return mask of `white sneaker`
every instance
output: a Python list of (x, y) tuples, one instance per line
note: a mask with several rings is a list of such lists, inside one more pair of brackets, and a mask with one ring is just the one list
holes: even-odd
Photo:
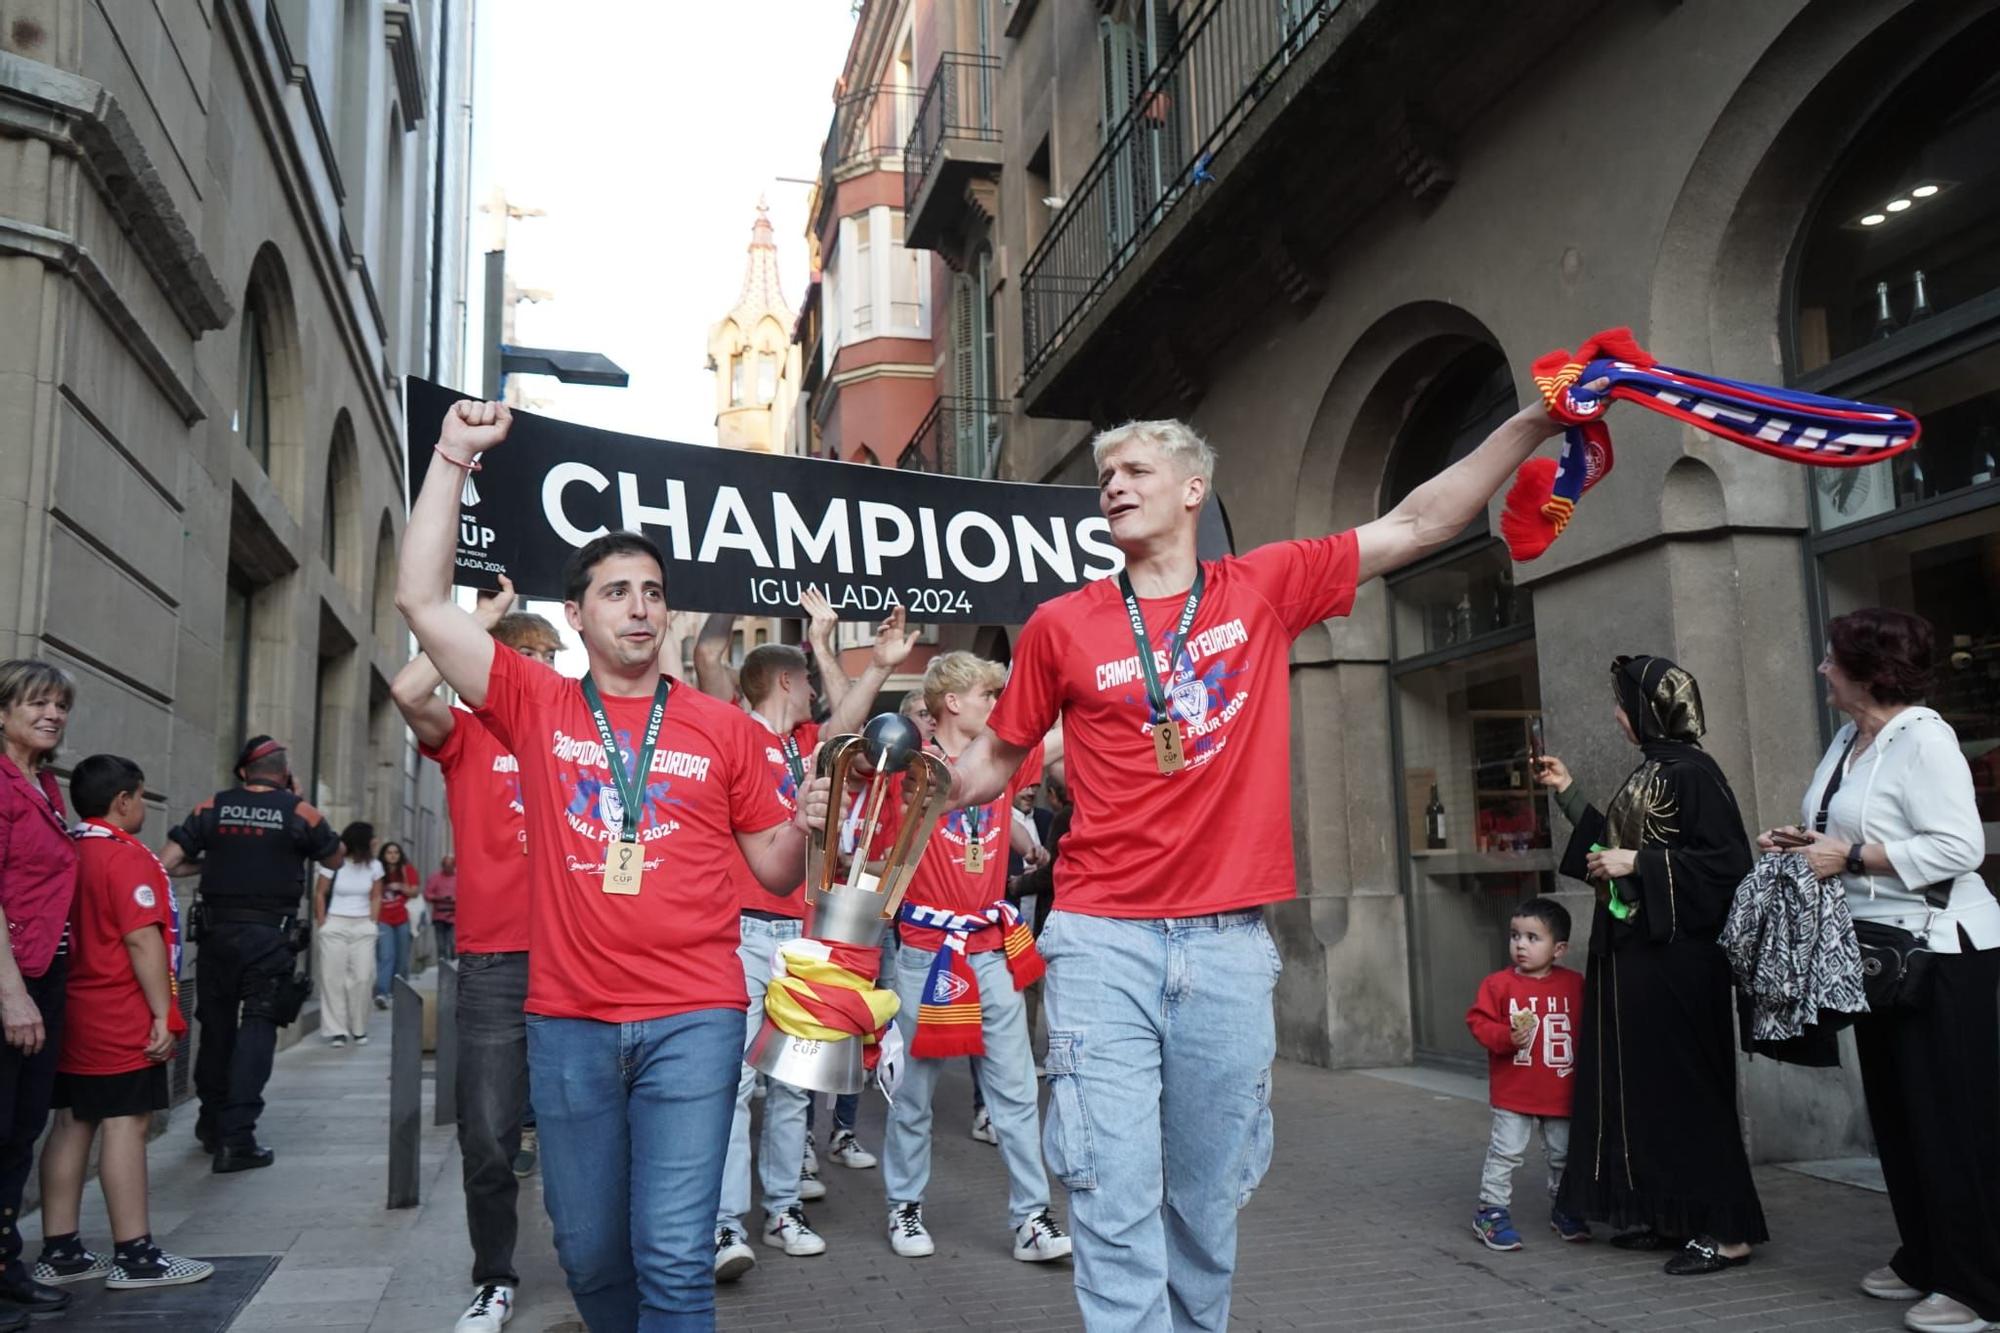
[(804, 1146), (803, 1161), (803, 1174), (816, 1176), (819, 1172), (820, 1166), (818, 1156), (809, 1138)]
[(805, 1202), (815, 1202), (825, 1198), (827, 1193), (827, 1188), (814, 1170), (802, 1171), (798, 1188), (798, 1199)]
[(922, 1220), (922, 1207), (920, 1203), (911, 1202), (893, 1206), (890, 1210), (888, 1233), (893, 1252), (902, 1257), (927, 1257), (935, 1254), (935, 1245)]
[(826, 1241), (809, 1226), (802, 1208), (796, 1204), (768, 1220), (763, 1236), (764, 1244), (783, 1249), (788, 1256), (805, 1257), (823, 1254), (827, 1248)]
[(830, 1144), (828, 1156), (834, 1163), (853, 1169), (867, 1169), (875, 1167), (878, 1162), (877, 1157), (860, 1146), (854, 1133), (848, 1130), (840, 1130), (835, 1133)]
[(481, 1286), (470, 1304), (457, 1321), (454, 1333), (496, 1333), (514, 1316), (515, 1288), (504, 1284), (490, 1283)]
[(1049, 1262), (1071, 1256), (1072, 1242), (1047, 1207), (1027, 1220), (1015, 1231), (1013, 1257), (1024, 1262)]
[(983, 1106), (976, 1112), (970, 1135), (975, 1140), (991, 1145), (997, 1145), (999, 1141), (996, 1133), (993, 1129), (988, 1111)]
[(1932, 1293), (1907, 1310), (1903, 1320), (1905, 1328), (1921, 1333), (1978, 1333), (1996, 1327), (1965, 1305), (1941, 1293)]
[(739, 1230), (729, 1225), (718, 1225), (715, 1234), (714, 1277), (717, 1282), (734, 1282), (754, 1267), (756, 1260), (755, 1253)]
[(1917, 1301), (1925, 1294), (1908, 1286), (1895, 1272), (1892, 1266), (1885, 1265), (1868, 1273), (1861, 1281), (1861, 1290), (1867, 1295), (1878, 1299), (1894, 1301)]

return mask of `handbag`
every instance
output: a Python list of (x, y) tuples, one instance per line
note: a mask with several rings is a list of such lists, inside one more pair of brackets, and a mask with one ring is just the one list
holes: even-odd
[[(1860, 954), (1864, 997), (1871, 1014), (1918, 1011), (1927, 1007), (1936, 955), (1928, 946), (1926, 937), (1882, 921), (1856, 920), (1853, 927)], [(1831, 773), (1815, 822), (1815, 831), (1826, 832), (1830, 802), (1841, 785), (1848, 758), (1859, 736), (1851, 738), (1841, 760)], [(1945, 907), (1952, 889), (1951, 881), (1925, 886), (1922, 893), (1933, 912)]]

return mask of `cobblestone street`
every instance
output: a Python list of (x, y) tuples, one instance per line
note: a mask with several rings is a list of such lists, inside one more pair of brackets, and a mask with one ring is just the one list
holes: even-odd
[[(1757, 1173), (1775, 1239), (1747, 1269), (1705, 1278), (1668, 1279), (1657, 1257), (1558, 1243), (1546, 1229), (1527, 1166), (1516, 1184), (1525, 1251), (1496, 1255), (1477, 1245), (1468, 1225), (1488, 1120), (1471, 1080), (1420, 1072), (1336, 1073), (1284, 1063), (1276, 1076), (1277, 1150), (1271, 1172), (1245, 1215), (1232, 1327), (1243, 1329), (1895, 1329), (1901, 1308), (1860, 1297), (1854, 1282), (1889, 1254), (1893, 1236), (1884, 1195), (1770, 1166)], [(274, 1170), (214, 1177), (192, 1142), (187, 1109), (152, 1149), (156, 1233), (177, 1253), (282, 1256), (282, 1262), (230, 1327), (236, 1333), (308, 1328), (353, 1333), (446, 1333), (470, 1292), (457, 1160), (448, 1129), (425, 1128), (422, 1207), (385, 1212), (388, 1044), (386, 1030), (366, 1049), (335, 1052), (313, 1038), (280, 1056), (264, 1130), (280, 1157)], [(1052, 1330), (1080, 1328), (1067, 1265), (1036, 1267), (1012, 1261), (1005, 1227), (1003, 1174), (998, 1151), (970, 1139), (970, 1089), (961, 1068), (941, 1088), (933, 1191), (925, 1212), (939, 1251), (931, 1260), (897, 1260), (885, 1243), (881, 1171), (824, 1167), (830, 1195), (808, 1212), (830, 1243), (825, 1257), (791, 1260), (759, 1244), (757, 1269), (719, 1294), (723, 1329)], [(522, 1194), (521, 1304), (512, 1328), (530, 1333), (580, 1330), (553, 1257), (537, 1179)], [(144, 1297), (98, 1292), (65, 1322), (73, 1330), (128, 1328)], [(102, 1206), (93, 1183), (86, 1200), (85, 1237), (103, 1236)], [(864, 1101), (863, 1141), (879, 1146), (882, 1105)]]

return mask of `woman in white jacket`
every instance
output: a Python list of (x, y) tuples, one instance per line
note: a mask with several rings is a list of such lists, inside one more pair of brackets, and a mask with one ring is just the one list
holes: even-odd
[[(1810, 833), (1829, 785), (1837, 780), (1824, 829), (1803, 850), (1817, 875), (1842, 879), (1854, 920), (1883, 922), (1917, 934), (1936, 955), (1925, 1007), (1866, 1015), (1855, 1024), (1866, 1102), (1902, 1245), (1888, 1265), (1865, 1275), (1862, 1290), (1881, 1299), (1918, 1301), (1905, 1315), (1905, 1327), (1929, 1333), (2000, 1328), (2000, 1186), (2000, 943), (2000, 904), (1979, 872), (1987, 851), (1969, 766), (1950, 723), (1918, 702), (1930, 681), (1933, 628), (1920, 616), (1869, 608), (1833, 619), (1822, 674), (1830, 704), (1852, 720), (1838, 731), (1802, 802), (1802, 831)], [(1783, 841), (1766, 832), (1759, 844), (1769, 851)]]

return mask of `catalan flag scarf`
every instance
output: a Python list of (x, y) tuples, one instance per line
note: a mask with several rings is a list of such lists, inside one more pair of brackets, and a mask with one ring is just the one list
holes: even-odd
[(935, 954), (920, 999), (917, 1028), (909, 1053), (918, 1059), (984, 1054), (979, 986), (969, 959), (967, 944), (972, 934), (993, 927), (1003, 931), (1003, 950), (1015, 990), (1019, 991), (1042, 977), (1046, 969), (1030, 933), (1013, 904), (1002, 899), (977, 914), (960, 914), (933, 907), (905, 904), (899, 918), (909, 925), (945, 931), (945, 941)]
[(1658, 364), (1636, 341), (1627, 327), (1599, 332), (1573, 352), (1559, 348), (1532, 363), (1533, 378), (1552, 417), (1567, 427), (1561, 459), (1534, 458), (1521, 465), (1501, 516), (1501, 530), (1515, 561), (1528, 561), (1540, 556), (1566, 527), (1581, 496), (1612, 470), (1611, 435), (1603, 418), (1613, 400), (1628, 401), (1678, 419), (1714, 435), (1787, 461), (1822, 467), (1866, 466), (1901, 454), (1917, 444), (1922, 426), (1912, 414), (1898, 409), (1699, 374)]

